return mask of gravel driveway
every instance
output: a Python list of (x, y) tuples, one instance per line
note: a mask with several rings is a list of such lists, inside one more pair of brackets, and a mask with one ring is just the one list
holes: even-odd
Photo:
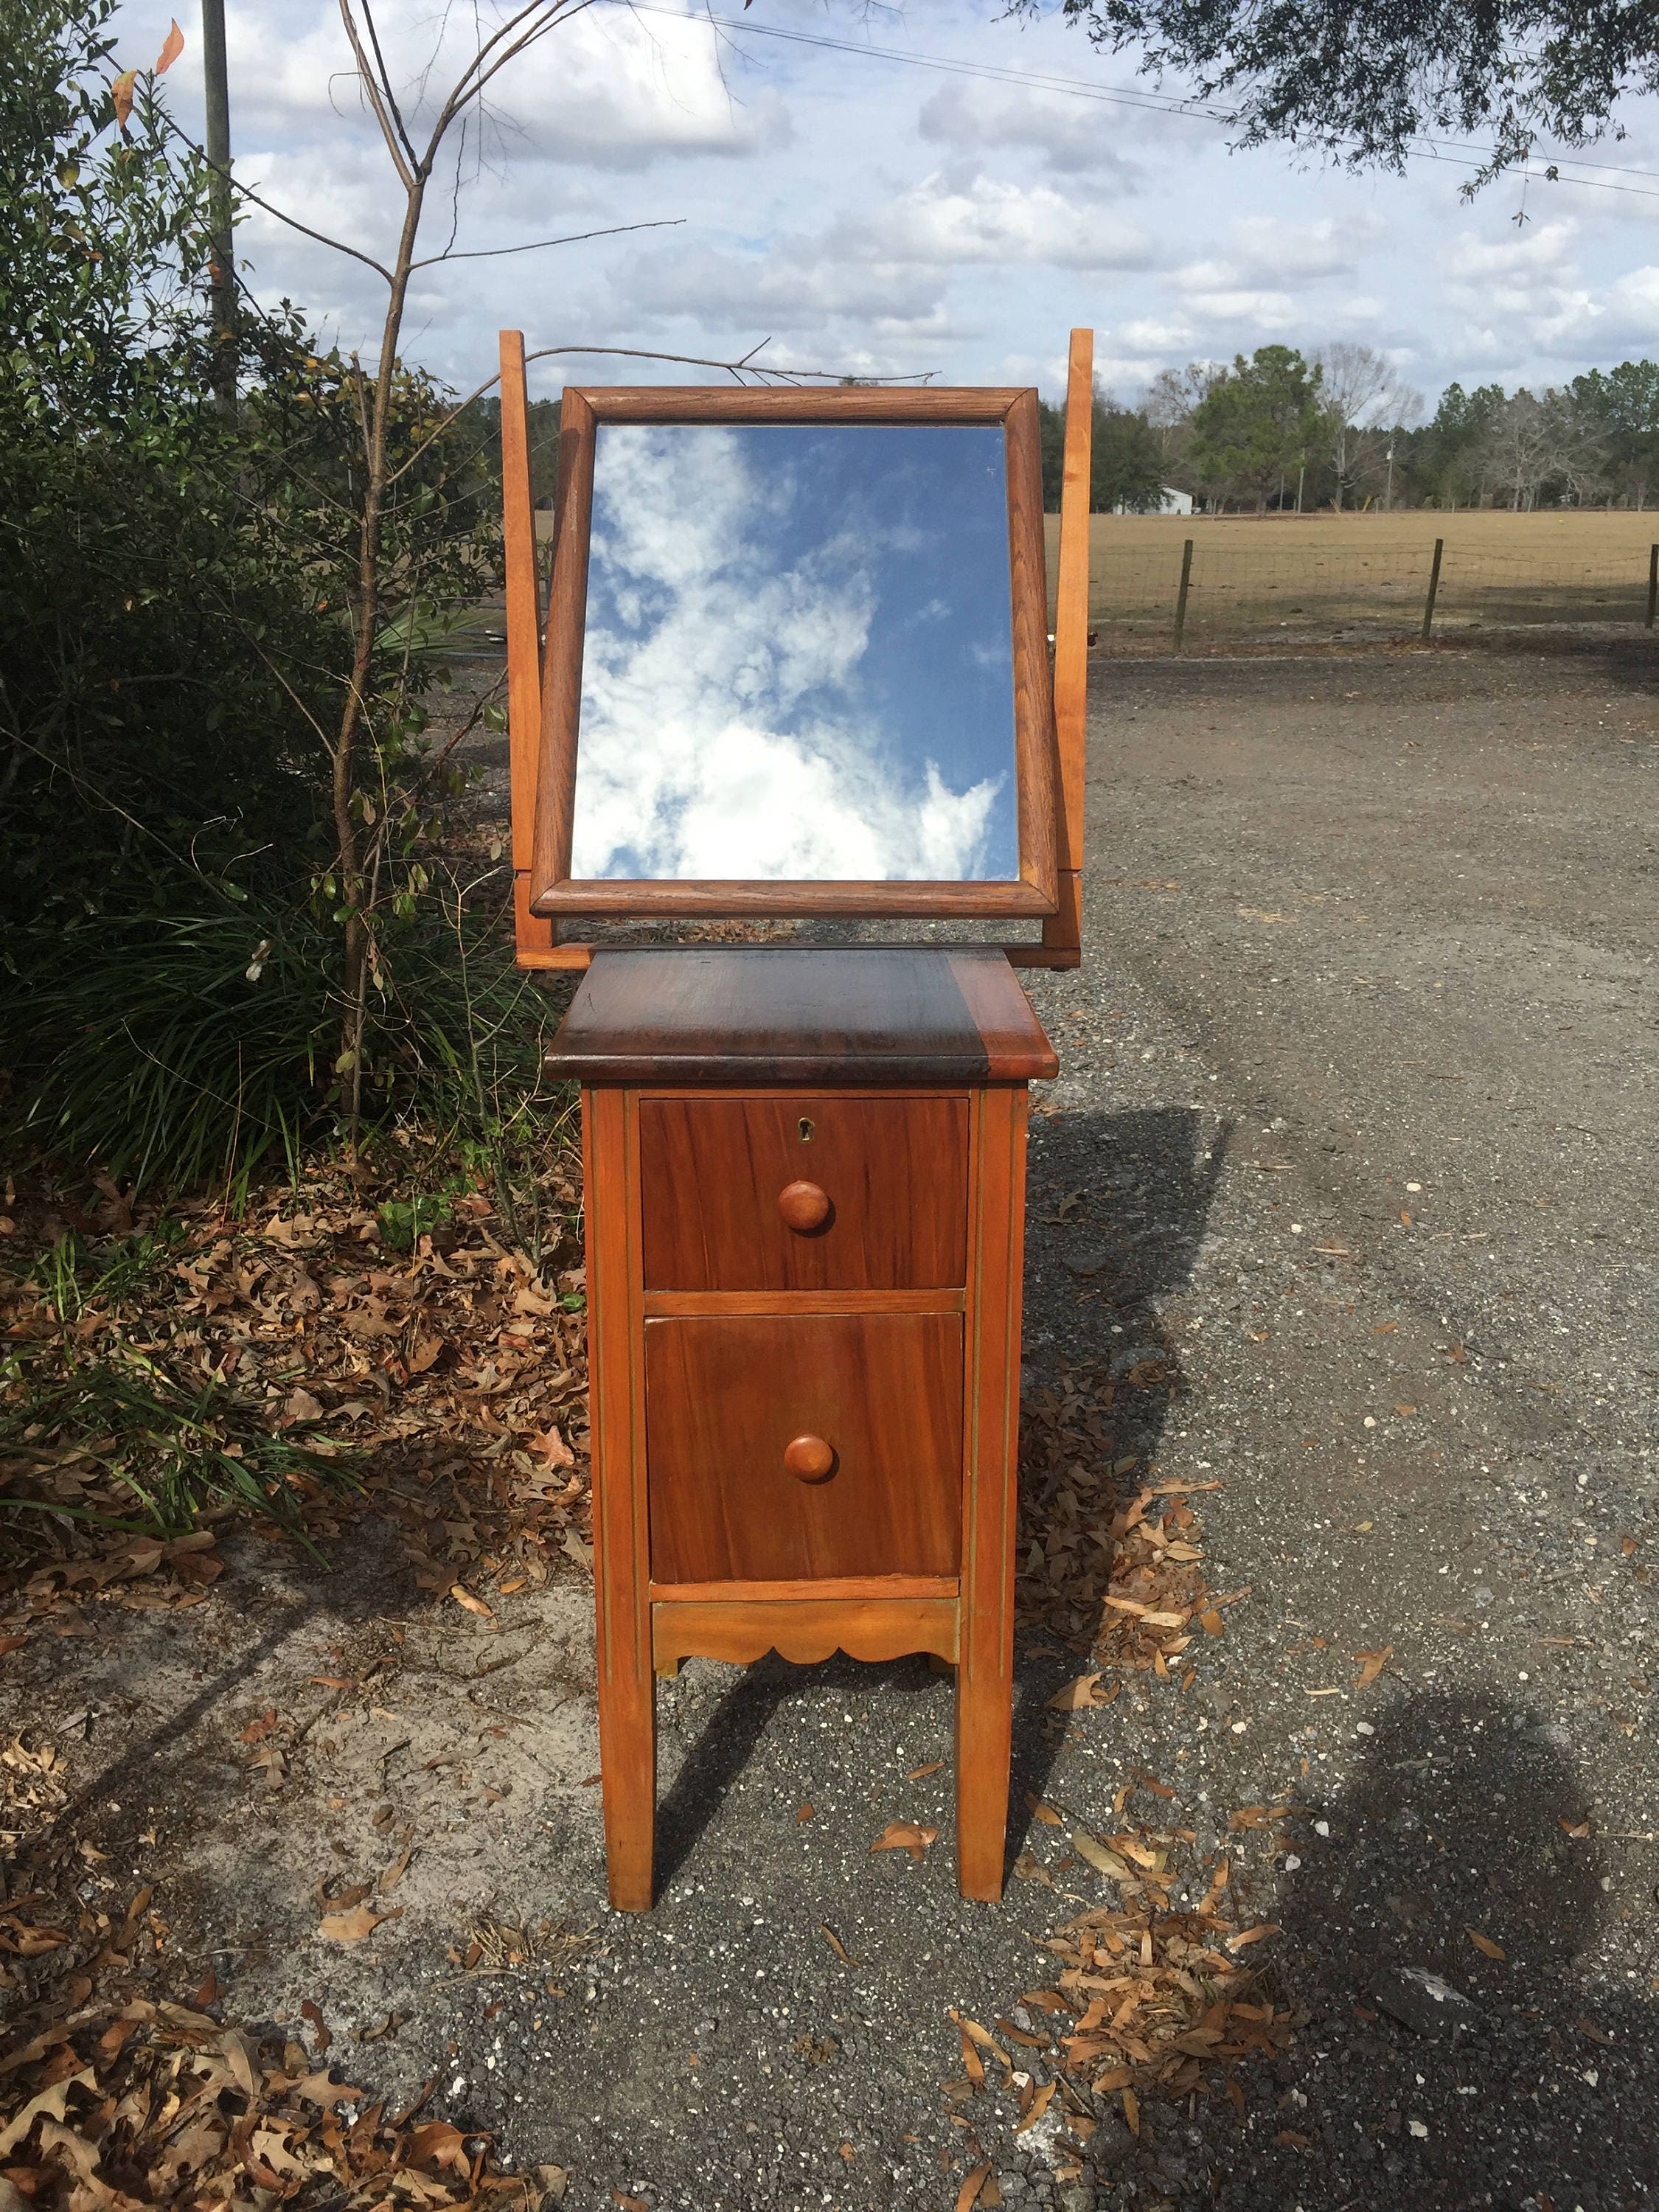
[[(1113, 1372), (1163, 1370), (1126, 1441), (1155, 1480), (1196, 1486), (1209, 1583), (1235, 1599), (1190, 1684), (1133, 1674), (1114, 1705), (1055, 1714), (1047, 1701), (1082, 1666), (1075, 1647), (1033, 1633), (1022, 1646), (1016, 1795), (1023, 1872), (997, 1909), (957, 1900), (949, 1857), (951, 1686), (924, 1663), (738, 1670), (698, 1661), (661, 1691), (663, 1902), (646, 1921), (604, 1911), (587, 1601), (580, 1583), (503, 1601), (495, 1621), (431, 1615), (390, 1546), (324, 1582), (248, 1548), (210, 1601), (175, 1623), (136, 1615), (58, 1651), (27, 1693), (37, 1723), (118, 1709), (121, 1741), (74, 1745), (82, 1793), (110, 1806), (103, 1837), (179, 1891), (179, 1941), (219, 1962), (228, 2003), (303, 2037), (302, 1999), (326, 2014), (350, 2080), (485, 2130), (520, 2163), (569, 2168), (568, 2205), (696, 2208), (1091, 2206), (1622, 2208), (1648, 2203), (1659, 2172), (1659, 1806), (1654, 1747), (1656, 1199), (1659, 708), (1648, 653), (1600, 647), (1549, 656), (1435, 653), (1096, 665), (1085, 966), (1031, 984), (1063, 1063), (1034, 1118), (1025, 1365), (1034, 1401)], [(1143, 2106), (1133, 2134), (1118, 2097), (1096, 2098), (1086, 2155), (1067, 2159), (1051, 2118), (1016, 2134), (1017, 2092), (1045, 2076), (1038, 2033), (973, 2096), (953, 2012), (1030, 2028), (1022, 1996), (1057, 1972), (1042, 1939), (1110, 1887), (1023, 1806), (1027, 1791), (1097, 1832), (1151, 1774), (1199, 1860), (1227, 1850), (1236, 1893), (1277, 1925), (1259, 1987), (1297, 2019), (1293, 2046), (1237, 2074), (1243, 2094)], [(419, 1832), (402, 1917), (349, 1952), (319, 1943), (313, 1882), (371, 1863), (382, 1800)], [(361, 1727), (308, 1734), (278, 1796), (251, 1796), (234, 1746), (249, 1717), (380, 1662)], [(536, 1960), (497, 1966), (476, 1930), (553, 1920)], [(890, 1820), (941, 1829), (921, 1860), (869, 1845)], [(465, 1802), (446, 1779), (463, 1739), (489, 1789)], [(1276, 1833), (1230, 1819), (1272, 1803)]]

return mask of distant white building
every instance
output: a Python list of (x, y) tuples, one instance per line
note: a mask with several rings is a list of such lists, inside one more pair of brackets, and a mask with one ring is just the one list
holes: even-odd
[[(1193, 496), (1189, 492), (1165, 485), (1163, 489), (1162, 502), (1158, 507), (1147, 511), (1170, 515), (1191, 515), (1194, 512)], [(1121, 501), (1114, 507), (1113, 513), (1121, 515), (1132, 511)]]

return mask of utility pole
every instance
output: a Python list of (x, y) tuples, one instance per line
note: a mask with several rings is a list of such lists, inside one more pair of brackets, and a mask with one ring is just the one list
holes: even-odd
[(1387, 480), (1385, 495), (1385, 511), (1391, 511), (1392, 502), (1392, 489), (1395, 450), (1395, 435), (1391, 431), (1387, 449)]
[(202, 0), (206, 154), (210, 166), (210, 205), (212, 258), (210, 274), (214, 329), (213, 387), (220, 406), (228, 414), (235, 410), (237, 362), (230, 131), (224, 9), (224, 0)]

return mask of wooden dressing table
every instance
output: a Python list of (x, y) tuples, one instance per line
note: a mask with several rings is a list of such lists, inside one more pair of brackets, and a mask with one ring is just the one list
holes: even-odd
[[(544, 652), (529, 493), (523, 339), (503, 333), (502, 417), (517, 940), (521, 965), (586, 970), (545, 1064), (582, 1091), (601, 1766), (611, 1898), (623, 1910), (652, 1905), (656, 1677), (690, 1657), (886, 1660), (926, 1651), (955, 1669), (958, 1877), (964, 1895), (992, 1900), (1002, 1893), (1011, 1745), (1013, 1583), (1027, 1086), (1058, 1065), (1010, 963), (1077, 964), (1091, 376), (1089, 332), (1073, 333), (1052, 690), (1045, 616), (1036, 394), (1020, 391), (567, 390), (562, 411), (558, 530)], [(599, 947), (561, 937), (596, 920), (787, 916), (1042, 918), (1042, 939), (1017, 945), (663, 945)]]
[(705, 948), (598, 951), (548, 1056), (548, 1072), (583, 1086), (602, 1779), (612, 1901), (628, 1910), (651, 1905), (655, 1774), (653, 1678), (691, 1655), (750, 1662), (774, 1648), (793, 1662), (931, 1652), (957, 1666), (957, 1866), (964, 1895), (994, 1899), (1001, 1892), (1010, 1752), (1013, 1559), (1027, 1083), (1055, 1074), (1057, 1060), (1005, 958), (997, 950)]

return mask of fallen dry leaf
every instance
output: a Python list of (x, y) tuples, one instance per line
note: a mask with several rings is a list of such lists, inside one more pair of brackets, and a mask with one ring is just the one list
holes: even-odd
[(460, 1582), (451, 1584), (449, 1595), (465, 1609), (482, 1619), (492, 1620), (495, 1617), (491, 1607), (469, 1590)]
[(1051, 2078), (1034, 2095), (1027, 2110), (1018, 2122), (1015, 2130), (1017, 2136), (1036, 2125), (1044, 2115), (1058, 2088), (1058, 2080)]
[(855, 1966), (858, 1963), (848, 1952), (836, 1933), (826, 1923), (819, 1923), (818, 1930), (839, 1959), (849, 1966)]
[(992, 2174), (992, 2166), (988, 2163), (983, 2163), (973, 2168), (966, 2174), (958, 2191), (955, 2205), (955, 2212), (969, 2212), (978, 2202), (986, 2183)]
[(1492, 1940), (1472, 1927), (1467, 1927), (1466, 1931), (1476, 1948), (1487, 1958), (1501, 1962), (1506, 1961), (1506, 1954), (1503, 1948)]
[(390, 1891), (399, 1884), (410, 1868), (414, 1854), (414, 1847), (412, 1844), (404, 1849), (398, 1858), (381, 1873), (374, 1885), (375, 1889), (383, 1893)]
[(1097, 1701), (1094, 1692), (1102, 1677), (1099, 1670), (1073, 1679), (1047, 1700), (1048, 1709), (1063, 1711), (1081, 1710), (1092, 1706)]
[(1395, 1647), (1390, 1644), (1379, 1649), (1357, 1651), (1352, 1656), (1361, 1663), (1361, 1671), (1357, 1680), (1357, 1686), (1361, 1689), (1368, 1687), (1376, 1680), (1394, 1653)]
[(907, 1778), (912, 1781), (927, 1778), (943, 1770), (946, 1763), (942, 1760), (936, 1760), (910, 1770)]
[(391, 1913), (377, 1914), (366, 1904), (359, 1903), (346, 1910), (325, 1915), (319, 1923), (319, 1934), (325, 1940), (343, 1944), (361, 1942), (370, 1936), (380, 1924), (400, 1915), (403, 1907), (395, 1908)]
[(892, 1822), (870, 1846), (871, 1852), (902, 1849), (908, 1851), (916, 1863), (920, 1864), (927, 1850), (938, 1837), (939, 1829), (903, 1822)]
[(1134, 1870), (1127, 1860), (1102, 1843), (1087, 1831), (1080, 1828), (1071, 1831), (1072, 1844), (1081, 1857), (1097, 1871), (1115, 1881), (1123, 1881), (1134, 1880)]

